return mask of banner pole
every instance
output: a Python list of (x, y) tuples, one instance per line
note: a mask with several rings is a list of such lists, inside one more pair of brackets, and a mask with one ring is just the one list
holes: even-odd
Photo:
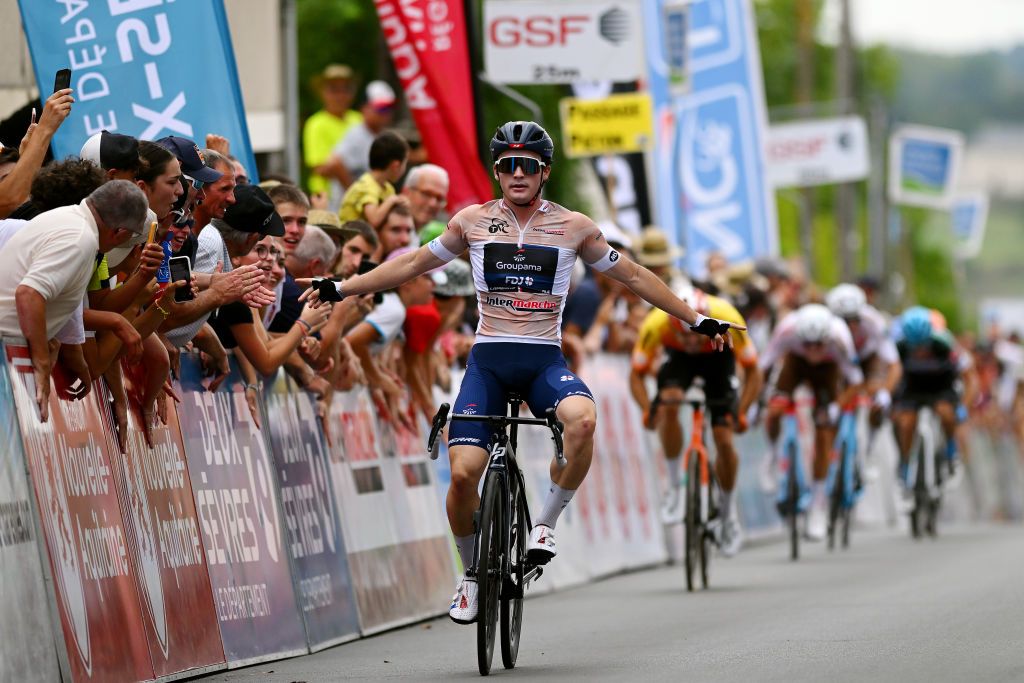
[(487, 128), (485, 124), (480, 89), (480, 80), (478, 76), (482, 71), (480, 56), (479, 13), (477, 9), (477, 0), (463, 0), (466, 35), (467, 54), (470, 67), (470, 84), (474, 109), (475, 129), (475, 136), (477, 143), (477, 155), (484, 164), (485, 168), (490, 168), (489, 151), (489, 139), (486, 134)]

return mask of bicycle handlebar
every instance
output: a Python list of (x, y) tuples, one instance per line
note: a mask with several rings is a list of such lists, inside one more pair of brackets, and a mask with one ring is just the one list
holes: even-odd
[[(550, 408), (545, 418), (536, 418), (514, 417), (503, 415), (475, 415), (455, 414), (450, 417), (450, 421), (474, 421), (489, 422), (493, 427), (503, 429), (508, 425), (515, 424), (545, 426), (551, 430), (556, 452), (556, 459), (560, 467), (564, 467), (566, 463), (563, 451), (562, 435), (565, 426), (557, 419), (554, 408)], [(439, 444), (437, 438), (449, 418), (450, 406), (447, 402), (440, 406), (432, 421), (432, 425), (427, 445), (431, 459), (437, 459), (439, 451)]]

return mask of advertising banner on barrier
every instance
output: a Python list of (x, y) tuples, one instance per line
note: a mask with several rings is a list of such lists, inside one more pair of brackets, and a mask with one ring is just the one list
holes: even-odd
[(50, 601), (43, 583), (43, 571), (26, 468), (25, 454), (20, 437), (20, 429), (5, 354), (0, 354), (0, 431), (7, 437), (0, 445), (0, 578), (0, 623), (4, 624), (0, 645), (0, 681), (45, 682), (59, 680), (60, 673), (49, 613), (47, 607)]
[(197, 357), (183, 353), (181, 360), (181, 379), (177, 386), (182, 400), (178, 410), (184, 443), (225, 652), (229, 667), (308, 652), (303, 624), (298, 611), (286, 552), (282, 542), (285, 520), (279, 504), (277, 476), (263, 439), (246, 402), (236, 363), (232, 359), (232, 373), (217, 392), (208, 392), (201, 383), (201, 370)]
[(687, 5), (690, 89), (686, 94), (672, 93), (672, 33), (662, 16), (667, 9), (681, 4), (673, 0), (653, 0), (643, 3), (649, 83), (654, 105), (656, 202), (657, 222), (687, 250), (687, 266), (697, 277), (704, 275), (708, 253), (718, 251), (732, 262), (776, 253), (779, 245), (774, 194), (765, 174), (763, 145), (767, 122), (759, 50), (754, 23), (752, 0), (695, 0)]
[(339, 512), (329, 472), (329, 461), (313, 399), (282, 371), (268, 387), (265, 397), (270, 444), (280, 483), (282, 509), (284, 513), (285, 545), (291, 557), (298, 601), (306, 627), (307, 638), (311, 649), (318, 650), (359, 636), (358, 614), (353, 594)]
[(465, 206), (490, 200), (492, 195), (490, 177), (479, 159), (471, 67), (467, 42), (463, 0), (374, 0), (380, 20), (382, 32), (405, 95), (405, 99), (419, 130), (432, 132), (423, 141), (430, 159), (447, 170), (450, 177), (448, 207), (453, 214)]
[(27, 346), (4, 345), (15, 401), (52, 572), (54, 593), (65, 641), (70, 676), (73, 681), (102, 680), (142, 680), (154, 677), (135, 577), (115, 487), (97, 389), (80, 401), (60, 401), (55, 390), (50, 393), (49, 422), (40, 422), (35, 401), (35, 380)]
[(568, 83), (591, 80), (636, 81), (643, 73), (641, 23), (636, 3), (619, 0), (564, 0), (554, 3), (541, 0), (487, 0), (484, 4), (484, 56), (488, 78), (494, 82), (515, 84)]
[[(147, 446), (138, 412), (130, 408), (126, 454), (116, 447), (114, 423), (108, 391), (104, 385), (101, 394), (115, 482), (118, 490), (128, 542), (129, 556), (135, 570), (153, 666), (157, 676), (166, 676), (188, 670), (223, 668), (225, 661), (211, 587), (177, 413), (173, 401), (169, 401), (167, 423), (158, 422), (151, 428), (153, 447)], [(132, 385), (130, 376), (125, 375), (125, 383), (130, 395)]]
[[(55, 135), (52, 145), (55, 158), (78, 154), (87, 138), (104, 129), (151, 141), (171, 134), (191, 138), (203, 148), (206, 133), (225, 135), (233, 152), (253, 176), (257, 168), (251, 148), (230, 34), (222, 0), (198, 2), (164, 2), (160, 0), (110, 0), (106, 2), (41, 2), (37, 0), (18, 0), (41, 96), (44, 100), (53, 90), (56, 71), (71, 68), (71, 85), (76, 102), (73, 111)], [(194, 63), (197, 55), (202, 55), (202, 79), (181, 65)], [(219, 94), (211, 98), (211, 87)]]
[(443, 507), (438, 500), (433, 479), (434, 473), (419, 456), (394, 457), (394, 439), (377, 421), (376, 413), (368, 392), (360, 389), (335, 395), (329, 416), (333, 438), (330, 453), (332, 478), (343, 525), (351, 575), (363, 632), (374, 632), (441, 613), (454, 588), (454, 575)]

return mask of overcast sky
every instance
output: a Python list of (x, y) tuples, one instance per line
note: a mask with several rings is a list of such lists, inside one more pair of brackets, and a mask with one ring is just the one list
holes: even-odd
[[(865, 44), (880, 43), (950, 53), (969, 52), (1010, 47), (1024, 41), (1024, 0), (850, 0), (855, 41)], [(831, 38), (835, 36), (838, 22), (838, 0), (826, 0), (826, 12), (823, 18), (825, 35)]]

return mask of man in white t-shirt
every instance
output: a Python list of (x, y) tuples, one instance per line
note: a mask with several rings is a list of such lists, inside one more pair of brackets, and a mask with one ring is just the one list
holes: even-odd
[(41, 214), (10, 239), (0, 254), (0, 334), (23, 337), (27, 340), (35, 374), (36, 394), (41, 420), (47, 421), (51, 363), (48, 343), (79, 308), (96, 264), (97, 256), (123, 243), (144, 230), (147, 202), (145, 195), (134, 183), (116, 179), (101, 186), (78, 205), (63, 207)]

